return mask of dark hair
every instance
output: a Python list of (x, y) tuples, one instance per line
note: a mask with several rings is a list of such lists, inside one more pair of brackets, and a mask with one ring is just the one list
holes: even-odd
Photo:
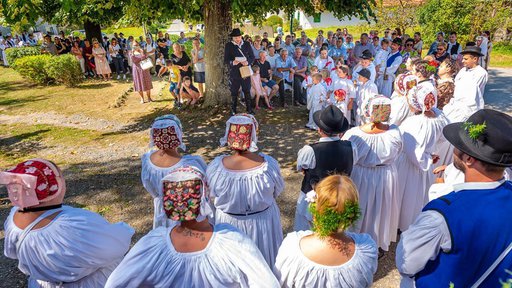
[(506, 167), (501, 166), (497, 166), (483, 161), (476, 159), (480, 162), (484, 169), (486, 173), (499, 173), (503, 174), (506, 168)]
[(368, 37), (368, 34), (367, 33), (363, 33), (362, 32), (361, 37), (365, 36)]
[(388, 39), (384, 39), (381, 41), (381, 46), (382, 44), (382, 43), (389, 44), (390, 41)]
[(184, 76), (183, 78), (183, 82), (189, 80), (190, 80), (192, 79), (188, 76)]
[(454, 31), (453, 31), (449, 33), (451, 34), (449, 35), (455, 35), (456, 37), (457, 33)]
[(423, 60), (419, 61), (418, 60), (415, 64), (414, 62), (414, 67), (416, 71), (417, 72), (421, 74), (423, 78), (428, 78), (434, 74), (435, 73), (427, 70), (427, 65), (428, 67), (429, 63), (430, 62)]
[(414, 45), (414, 39), (410, 38), (408, 38), (405, 42), (406, 45), (408, 42), (412, 42)]
[(482, 32), (484, 33), (488, 36), (490, 36), (490, 31), (489, 30), (486, 30)]
[(348, 74), (349, 74), (350, 70), (349, 66), (345, 65), (341, 65), (341, 71), (343, 71), (343, 73)]
[(110, 40), (112, 41), (116, 41), (117, 43), (117, 37), (116, 39), (115, 37)]
[(165, 62), (168, 67), (170, 64), (172, 64), (172, 60), (169, 59), (168, 58)]
[(476, 43), (472, 41), (466, 43), (466, 47), (475, 46), (476, 46)]
[(371, 39), (374, 40), (378, 40), (381, 39), (377, 36), (375, 36)]
[(396, 30), (398, 35), (401, 36), (402, 36), (402, 32), (400, 28), (399, 29), (398, 27), (394, 29)]
[(456, 60), (454, 60), (448, 57), (441, 63), (445, 63), (450, 72), (451, 76), (454, 76), (459, 72), (460, 68)]

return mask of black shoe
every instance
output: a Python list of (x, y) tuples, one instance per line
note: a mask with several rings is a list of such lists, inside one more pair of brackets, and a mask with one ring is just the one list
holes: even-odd
[(255, 113), (252, 109), (251, 111), (247, 111), (247, 113), (251, 115), (255, 115)]

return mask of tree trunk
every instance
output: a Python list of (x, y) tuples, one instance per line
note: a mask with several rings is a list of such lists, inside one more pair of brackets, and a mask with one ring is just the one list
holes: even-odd
[(92, 43), (92, 38), (95, 38), (101, 43), (102, 40), (101, 27), (100, 25), (89, 21), (85, 21), (84, 24), (84, 28), (87, 40), (88, 38)]
[(205, 106), (211, 107), (217, 105), (223, 105), (230, 102), (230, 94), (228, 86), (228, 67), (224, 63), (224, 50), (225, 44), (230, 40), (228, 35), (231, 31), (232, 27), (231, 0), (206, 0), (203, 5), (204, 9), (204, 16), (205, 30), (204, 34), (205, 42), (205, 62), (206, 70), (205, 74), (206, 78), (205, 89)]

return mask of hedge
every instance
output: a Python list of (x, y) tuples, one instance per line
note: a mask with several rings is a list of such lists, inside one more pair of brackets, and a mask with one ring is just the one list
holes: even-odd
[(41, 55), (28, 56), (20, 58), (15, 61), (15, 70), (23, 76), (38, 84), (47, 84), (56, 83), (63, 84), (69, 87), (75, 86), (82, 81), (83, 77), (79, 63), (73, 55), (52, 56), (47, 54)]
[(5, 50), (5, 52), (8, 62), (11, 67), (15, 68), (16, 62), (17, 59), (28, 56), (39, 55), (41, 54), (40, 49), (39, 47), (23, 47), (19, 48), (10, 48)]
[(47, 74), (46, 66), (53, 57), (49, 55), (35, 55), (33, 56), (28, 56), (17, 59), (14, 64), (15, 70), (23, 76), (39, 84), (47, 84), (52, 81), (51, 77)]

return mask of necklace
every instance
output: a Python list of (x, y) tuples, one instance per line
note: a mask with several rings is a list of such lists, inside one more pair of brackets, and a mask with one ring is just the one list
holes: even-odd
[(25, 208), (22, 210), (18, 210), (18, 212), (23, 213), (32, 212), (45, 211), (54, 209), (63, 207), (62, 206), (62, 202), (61, 204), (47, 206), (39, 207), (32, 207)]

